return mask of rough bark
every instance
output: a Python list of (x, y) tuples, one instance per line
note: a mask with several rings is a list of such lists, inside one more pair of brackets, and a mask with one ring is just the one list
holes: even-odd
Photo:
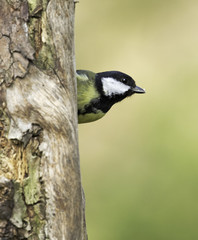
[(75, 69), (74, 58), (74, 0), (0, 0), (0, 7), (0, 238), (5, 240), (12, 239), (40, 239), (60, 240), (58, 239), (76, 240), (87, 239), (85, 223), (83, 191), (81, 185), (81, 181), (78, 150), (77, 129)]

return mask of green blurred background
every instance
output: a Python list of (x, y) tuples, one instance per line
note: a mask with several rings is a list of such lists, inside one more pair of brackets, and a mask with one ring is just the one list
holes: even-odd
[(170, 0), (165, 1), (159, 0), (106, 0), (100, 1), (82, 0), (76, 6), (76, 61), (77, 69), (88, 69), (96, 72), (110, 70), (119, 70), (131, 75), (139, 86), (145, 88), (147, 92), (145, 95), (135, 95), (114, 106), (108, 114), (102, 119), (92, 123), (79, 125), (79, 135), (82, 175), (82, 179), (86, 197), (86, 212), (88, 235), (90, 240), (198, 240), (198, 106), (198, 1)]

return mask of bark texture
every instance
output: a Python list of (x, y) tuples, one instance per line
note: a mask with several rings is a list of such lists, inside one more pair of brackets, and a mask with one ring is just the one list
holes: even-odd
[(57, 240), (61, 239), (74, 240), (87, 239), (84, 212), (84, 199), (81, 181), (78, 149), (77, 126), (76, 93), (74, 54), (74, 0), (0, 0), (0, 7), (0, 239), (30, 239), (39, 240), (44, 239)]

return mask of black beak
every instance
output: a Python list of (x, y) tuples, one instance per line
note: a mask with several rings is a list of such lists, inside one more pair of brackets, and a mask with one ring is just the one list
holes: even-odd
[(145, 90), (137, 86), (135, 87), (131, 90), (135, 93), (141, 94), (145, 93)]

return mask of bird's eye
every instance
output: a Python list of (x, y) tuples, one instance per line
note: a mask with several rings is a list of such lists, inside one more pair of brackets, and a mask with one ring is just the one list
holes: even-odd
[(128, 81), (124, 78), (122, 78), (121, 81), (122, 83), (126, 83)]

